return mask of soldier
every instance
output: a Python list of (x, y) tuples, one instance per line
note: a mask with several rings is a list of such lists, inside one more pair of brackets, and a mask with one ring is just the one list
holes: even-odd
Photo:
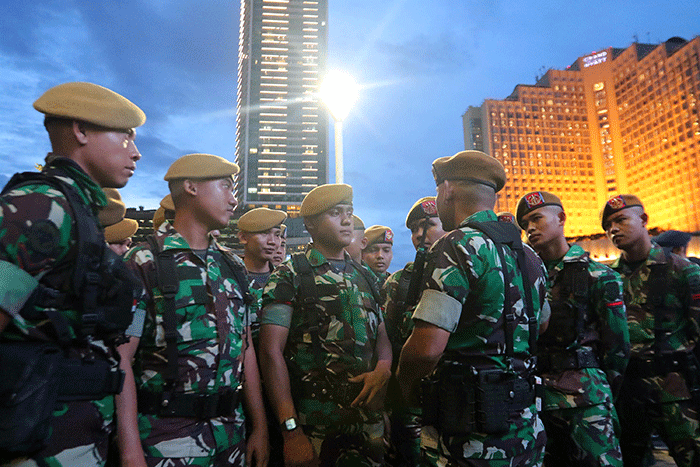
[(687, 257), (687, 247), (692, 237), (690, 233), (674, 230), (668, 230), (651, 239), (663, 248), (665, 253), (672, 253), (685, 258), (694, 263), (700, 265), (700, 258), (692, 257)]
[(353, 238), (350, 244), (345, 249), (354, 261), (361, 265), (362, 262), (362, 250), (364, 247), (365, 226), (361, 218), (353, 214)]
[(620, 443), (625, 466), (643, 465), (650, 455), (650, 435), (654, 429), (667, 445), (671, 456), (679, 466), (697, 466), (700, 462), (700, 442), (698, 412), (698, 366), (693, 351), (700, 336), (698, 321), (700, 310), (700, 267), (674, 254), (665, 254), (662, 248), (651, 241), (647, 228), (648, 216), (639, 197), (627, 194), (610, 198), (604, 206), (601, 215), (603, 229), (614, 245), (621, 250), (621, 256), (610, 266), (622, 276), (631, 345), (631, 355), (617, 403), (617, 407), (621, 428)]
[[(415, 202), (406, 217), (406, 226), (411, 232), (411, 239), (417, 251), (415, 262), (410, 262), (402, 269), (392, 274), (384, 284), (383, 291), (386, 297), (385, 308), (387, 334), (392, 346), (393, 361), (392, 372), (396, 369), (402, 347), (413, 328), (411, 316), (419, 295), (426, 252), (436, 241), (446, 233), (438, 216), (435, 197), (424, 197)], [(397, 466), (406, 466), (417, 465), (420, 454), (420, 410), (416, 407), (407, 407), (400, 404), (400, 395), (392, 393), (399, 388), (392, 383), (389, 399), (392, 403), (391, 426), (391, 442), (392, 448), (390, 463)]]
[(344, 249), (352, 240), (352, 188), (344, 183), (315, 187), (303, 200), (300, 212), (312, 240), (305, 253), (296, 253), (273, 272), (263, 294), (263, 312), (261, 320), (260, 355), (266, 389), (283, 431), (285, 465), (358, 466), (381, 465), (384, 454), (384, 424), (381, 410), (391, 365), (391, 349), (386, 333), (376, 287), (376, 279), (370, 271), (353, 261)]
[(285, 224), (281, 225), (280, 244), (272, 258), (271, 262), (273, 269), (280, 265), (286, 258), (286, 251), (287, 229)]
[[(251, 337), (247, 307), (247, 279), (242, 261), (227, 248), (220, 245), (210, 232), (227, 226), (237, 205), (232, 177), (238, 170), (237, 166), (220, 157), (207, 154), (188, 154), (176, 160), (165, 174), (175, 207), (175, 221), (165, 221), (148, 241), (134, 247), (126, 256), (128, 266), (136, 272), (144, 285), (145, 292), (136, 309), (145, 311), (145, 321), (134, 366), (137, 383), (140, 438), (148, 466), (212, 465), (247, 465), (266, 465), (268, 456), (267, 435), (256, 356)], [(246, 413), (251, 419), (251, 432), (246, 435), (241, 400), (245, 403)], [(122, 455), (137, 450), (139, 446), (125, 446)]]
[(506, 211), (503, 211), (496, 214), (499, 221), (504, 222), (508, 222), (512, 223), (518, 227), (519, 229), (520, 227), (517, 223), (515, 216), (511, 213)]
[(431, 246), (424, 276), (424, 290), (413, 314), (414, 328), (401, 353), (397, 376), (404, 397), (411, 403), (417, 399), (421, 377), (433, 374), (423, 385), (421, 449), (426, 465), (483, 466), (529, 466), (541, 463), (545, 442), (544, 430), (535, 410), (534, 384), (530, 377), (535, 365), (534, 351), (539, 322), (543, 328), (546, 321), (545, 302), (546, 283), (544, 266), (532, 249), (521, 244), (518, 229), (510, 223), (498, 222), (493, 210), (497, 193), (505, 184), (505, 170), (497, 160), (480, 151), (463, 151), (451, 157), (443, 157), (432, 162), (437, 188), (436, 204), (443, 228), (450, 232)]
[(174, 218), (174, 214), (175, 208), (173, 203), (172, 196), (168, 193), (160, 202), (159, 207), (154, 214), (152, 221), (152, 226), (154, 232), (158, 230), (161, 224), (166, 220), (172, 221)]
[(274, 210), (262, 207), (250, 210), (241, 216), (238, 222), (238, 237), (245, 250), (243, 259), (248, 276), (250, 280), (249, 290), (254, 300), (250, 308), (250, 322), (254, 342), (256, 342), (260, 324), (258, 318), (262, 295), (262, 291), (274, 268), (271, 262), (281, 243), (282, 222), (287, 218), (287, 214), (282, 211)]
[(538, 191), (528, 193), (519, 200), (517, 207), (517, 221), (526, 233), (529, 242), (545, 263), (549, 277), (548, 300), (552, 314), (547, 331), (541, 335), (538, 344), (538, 372), (542, 378), (544, 387), (543, 410), (541, 414), (548, 440), (545, 455), (545, 466), (598, 466), (609, 465), (622, 466), (622, 457), (614, 427), (617, 423), (614, 401), (618, 394), (629, 355), (629, 335), (622, 293), (622, 282), (620, 276), (605, 265), (593, 261), (580, 246), (568, 244), (564, 235), (566, 216), (561, 200), (550, 192)]
[(110, 248), (118, 255), (122, 256), (127, 252), (130, 247), (132, 242), (131, 237), (135, 234), (138, 229), (138, 223), (136, 220), (125, 218), (126, 208), (117, 189), (105, 188), (104, 192), (108, 200), (107, 206), (100, 211), (98, 216), (100, 223), (104, 228), (104, 233), (105, 239)]
[(393, 232), (389, 227), (378, 225), (374, 225), (365, 230), (362, 254), (362, 259), (375, 274), (379, 278), (379, 283), (383, 285), (389, 275), (388, 269), (393, 258)]
[(124, 331), (132, 320), (131, 306), (136, 285), (120, 260), (108, 248), (98, 223), (97, 212), (108, 203), (101, 187), (122, 188), (131, 177), (141, 156), (135, 144), (135, 129), (145, 123), (145, 115), (136, 105), (117, 93), (92, 83), (75, 82), (61, 84), (46, 91), (34, 104), (34, 108), (45, 115), (44, 123), (52, 148), (42, 172), (18, 174), (8, 184), (0, 200), (0, 321), (0, 393), (5, 403), (12, 393), (13, 402), (0, 405), (0, 464), (17, 457), (10, 465), (99, 466), (105, 462), (114, 412), (114, 394), (129, 386), (131, 368), (127, 363), (119, 368), (115, 346), (124, 341)]

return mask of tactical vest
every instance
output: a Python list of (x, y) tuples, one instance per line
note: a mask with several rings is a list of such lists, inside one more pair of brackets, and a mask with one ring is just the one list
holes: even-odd
[(25, 185), (39, 184), (48, 185), (60, 191), (66, 198), (73, 213), (72, 219), (77, 235), (75, 253), (64, 258), (39, 279), (39, 285), (20, 312), (21, 316), (29, 320), (50, 319), (55, 329), (57, 339), (64, 346), (71, 343), (70, 326), (60, 310), (77, 310), (81, 317), (81, 323), (75, 331), (80, 342), (90, 337), (112, 344), (122, 341), (124, 332), (131, 323), (135, 292), (138, 288), (138, 281), (125, 266), (123, 260), (108, 247), (98, 220), (90, 207), (82, 199), (76, 188), (57, 177), (67, 175), (58, 168), (49, 168), (41, 172), (27, 172), (15, 174), (3, 189), (2, 194)]

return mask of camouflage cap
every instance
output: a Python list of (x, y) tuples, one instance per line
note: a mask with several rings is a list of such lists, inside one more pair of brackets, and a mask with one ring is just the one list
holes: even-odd
[(357, 216), (353, 214), (353, 230), (360, 230), (364, 231), (365, 230), (365, 226), (363, 221)]
[(693, 236), (689, 233), (685, 232), (676, 230), (669, 230), (662, 233), (653, 238), (653, 239), (659, 246), (664, 247), (676, 248), (677, 247), (683, 247), (687, 246)]
[(315, 187), (303, 199), (299, 214), (303, 217), (313, 216), (322, 213), (331, 208), (339, 204), (345, 204), (352, 205), (353, 192), (351, 186), (346, 184), (326, 184)]
[(242, 215), (238, 221), (238, 226), (239, 230), (253, 233), (266, 231), (274, 227), (278, 226), (287, 218), (287, 214), (283, 211), (269, 209), (269, 208), (262, 207), (253, 209)]
[(516, 209), (516, 219), (519, 226), (524, 229), (522, 222), (523, 217), (534, 210), (547, 206), (560, 206), (563, 210), (563, 205), (559, 197), (558, 197), (552, 193), (544, 191), (534, 191), (526, 194), (518, 201)]
[(474, 150), (470, 150), (460, 152), (450, 157), (442, 157), (435, 160), (432, 165), (433, 174), (437, 186), (446, 180), (463, 180), (481, 184), (491, 187), (496, 192), (500, 191), (505, 184), (506, 176), (504, 167), (499, 161), (483, 152)]
[(617, 195), (609, 199), (605, 204), (600, 213), (600, 218), (603, 229), (605, 229), (604, 225), (608, 216), (625, 209), (637, 206), (643, 208), (643, 205), (641, 201), (637, 196), (629, 194), (623, 194), (621, 195)]
[(424, 218), (437, 217), (438, 213), (436, 203), (436, 199), (433, 195), (428, 197), (424, 197), (415, 202), (407, 215), (405, 223), (406, 227), (410, 229), (412, 224), (419, 220)]
[(208, 154), (196, 153), (182, 156), (172, 163), (163, 179), (167, 181), (182, 179), (212, 179), (229, 177), (239, 172), (239, 167), (235, 164), (230, 162), (219, 156)]
[(367, 241), (364, 249), (366, 249), (372, 245), (379, 243), (384, 243), (393, 244), (393, 239), (394, 235), (392, 230), (388, 226), (374, 225), (366, 229), (364, 237)]
[(126, 98), (104, 87), (95, 84), (84, 82), (70, 82), (53, 87), (48, 90), (33, 103), (34, 108), (48, 116), (78, 120), (108, 128), (126, 130), (138, 127), (145, 123), (146, 117), (142, 110)]

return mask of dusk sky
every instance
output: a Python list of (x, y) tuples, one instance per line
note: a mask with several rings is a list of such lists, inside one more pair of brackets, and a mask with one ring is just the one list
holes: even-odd
[[(700, 1), (607, 1), (571, 2), (558, 1), (402, 0), (329, 0), (329, 69), (343, 69), (355, 77), (361, 87), (360, 97), (344, 125), (345, 182), (354, 187), (356, 213), (369, 225), (388, 224), (396, 233), (393, 271), (402, 267), (414, 254), (404, 222), (408, 210), (418, 198), (436, 194), (429, 166), (436, 157), (448, 156), (464, 149), (461, 116), (469, 105), (479, 106), (487, 98), (504, 99), (518, 83), (531, 84), (548, 68), (564, 69), (580, 56), (611, 46), (625, 48), (635, 41), (656, 44), (677, 35), (688, 40), (700, 34)], [(191, 152), (210, 152), (234, 161), (237, 57), (240, 3), (236, 1), (132, 0), (115, 1), (39, 0), (24, 2), (3, 0), (0, 21), (0, 186), (16, 171), (33, 170), (50, 149), (41, 116), (30, 104), (48, 88), (66, 81), (90, 81), (116, 90), (143, 108), (148, 122), (137, 131), (137, 144), (143, 156), (131, 181), (121, 192), (127, 205), (155, 209), (168, 188), (162, 177), (175, 158)], [(331, 183), (335, 171), (330, 163)]]

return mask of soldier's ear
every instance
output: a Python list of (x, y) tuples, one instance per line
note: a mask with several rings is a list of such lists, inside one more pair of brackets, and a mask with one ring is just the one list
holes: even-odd
[(244, 232), (240, 231), (237, 234), (239, 240), (242, 245), (246, 245), (248, 243), (247, 241), (247, 237)]
[(86, 125), (79, 121), (72, 121), (72, 132), (77, 141), (82, 145), (87, 144), (88, 140)]
[(361, 242), (361, 250), (364, 250), (366, 248), (368, 241), (369, 240), (365, 237), (364, 236)]
[(559, 221), (561, 225), (564, 225), (567, 217), (565, 211), (561, 210), (558, 214)]
[(183, 182), (183, 186), (184, 192), (189, 194), (193, 196), (197, 196), (197, 183), (192, 180), (186, 179)]
[(648, 222), (648, 216), (646, 212), (644, 212), (640, 215), (641, 221), (642, 219), (643, 226), (646, 226)]

